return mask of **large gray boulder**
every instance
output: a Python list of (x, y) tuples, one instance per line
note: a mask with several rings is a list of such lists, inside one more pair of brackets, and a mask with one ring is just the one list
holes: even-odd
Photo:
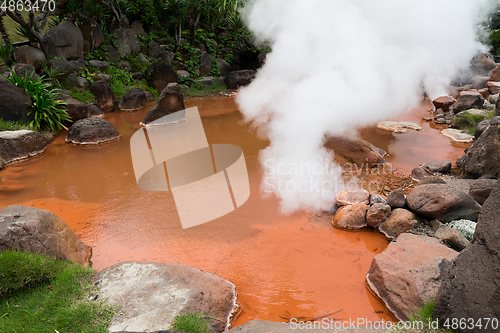
[(104, 81), (97, 81), (92, 84), (90, 88), (91, 91), (94, 95), (97, 101), (97, 105), (102, 111), (106, 112), (110, 112), (114, 110), (115, 97), (114, 93), (110, 84)]
[(147, 331), (168, 330), (174, 318), (178, 315), (185, 313), (204, 313), (217, 319), (212, 322), (211, 332), (222, 332), (229, 328), (231, 319), (238, 308), (237, 297), (235, 286), (231, 283), (215, 275), (184, 265), (168, 263), (140, 262), (122, 262), (106, 268), (93, 277), (99, 290), (99, 297), (119, 307), (118, 312), (113, 319), (109, 328), (109, 332), (120, 331), (125, 327), (127, 331), (143, 332)]
[(252, 70), (240, 70), (238, 71), (233, 71), (228, 74), (225, 79), (225, 83), (228, 89), (230, 89), (234, 90), (239, 88), (240, 87), (250, 84), (255, 77), (256, 75), (256, 71)]
[(111, 62), (119, 62), (121, 59), (121, 57), (117, 50), (111, 45), (103, 45), (102, 47), (105, 51), (107, 60)]
[(46, 63), (47, 61), (46, 57), (44, 53), (38, 49), (30, 46), (22, 46), (17, 48), (15, 52), (15, 57), (17, 62), (32, 65), (37, 70), (41, 69), (42, 64)]
[(103, 44), (104, 40), (104, 36), (100, 26), (98, 22), (94, 24), (92, 18), (88, 18), (84, 20), (80, 27), (80, 29), (82, 32), (83, 39), (89, 44), (90, 51), (97, 49)]
[(158, 61), (160, 62), (156, 62), (149, 66), (145, 72), (144, 76), (148, 85), (148, 86), (152, 87), (158, 91), (162, 91), (169, 83), (178, 83), (178, 78), (177, 73), (173, 70), (171, 66), (163, 62)]
[(496, 64), (493, 57), (489, 54), (485, 53), (479, 53), (472, 58), (470, 62), (471, 66), (471, 71), (476, 74), (482, 75), (486, 75), (492, 70), (496, 67)]
[(58, 74), (57, 75), (58, 78), (64, 78), (75, 71), (75, 68), (72, 63), (64, 59), (53, 59), (48, 62), (48, 67), (56, 70)]
[(366, 277), (366, 282), (371, 291), (381, 299), (382, 299), (386, 306), (398, 320), (407, 320), (409, 316), (425, 303), (432, 299), (437, 293), (441, 283), (458, 252), (451, 249), (444, 245), (438, 240), (434, 238), (406, 233), (400, 235), (396, 242), (391, 242), (385, 251), (375, 256)]
[(23, 78), (28, 77), (33, 77), (37, 74), (36, 73), (35, 67), (29, 64), (20, 63), (16, 63), (12, 68), (13, 72), (15, 72), (18, 76)]
[[(175, 84), (171, 84), (163, 89), (163, 90), (154, 106), (149, 110), (141, 122), (142, 125), (146, 125), (162, 117), (175, 112), (180, 111), (185, 109), (183, 95), (177, 90), (179, 85)], [(174, 86), (177, 88), (175, 90)]]
[(484, 98), (479, 92), (475, 91), (462, 91), (459, 95), (457, 100), (453, 107), (453, 111), (456, 115), (459, 112), (467, 110), (474, 108), (481, 108), (484, 104)]
[(447, 277), (441, 286), (435, 300), (434, 317), (439, 318), (444, 322), (449, 318), (471, 318), (476, 324), (481, 318), (483, 326), (480, 331), (478, 327), (474, 329), (458, 328), (458, 332), (484, 332), (488, 333), (498, 332), (498, 328), (490, 324), (488, 328), (484, 326), (486, 318), (500, 318), (500, 225), (499, 221), (500, 211), (500, 185), (498, 182), (489, 197), (483, 205), (483, 209), (479, 218), (471, 245), (461, 252), (454, 262)]
[(220, 76), (225, 77), (232, 71), (232, 66), (225, 61), (224, 59), (220, 58), (216, 58), (215, 60), (217, 64), (217, 69), (219, 70), (220, 74)]
[(8, 81), (0, 77), (0, 117), (5, 121), (13, 121), (26, 122), (30, 119), (28, 114), (31, 110), (32, 101), (30, 95), (21, 87), (19, 87)]
[(117, 35), (118, 51), (123, 57), (127, 58), (134, 54), (140, 53), (140, 46), (138, 42), (138, 38), (134, 31), (128, 27), (124, 29), (119, 29), (115, 31), (116, 35)]
[(53, 213), (47, 210), (31, 207), (27, 207), (14, 205), (0, 210), (0, 251), (11, 249), (43, 254), (60, 259), (73, 261), (83, 265), (88, 265), (90, 257), (90, 249), (74, 233), (63, 220)]
[(428, 184), (417, 186), (410, 191), (406, 198), (408, 208), (418, 214), (431, 219), (438, 219), (446, 223), (458, 219), (468, 219), (473, 221), (477, 221), (481, 207), (469, 194), (455, 187), (443, 184)]
[(46, 39), (48, 52), (50, 56), (71, 59), (83, 58), (83, 37), (80, 29), (70, 22), (65, 20), (55, 27), (50, 29), (46, 33)]
[(109, 121), (96, 117), (92, 117), (76, 121), (69, 129), (66, 136), (66, 142), (81, 145), (91, 145), (100, 144), (116, 140), (121, 137), (119, 133)]
[(200, 73), (201, 75), (205, 75), (209, 74), (212, 69), (212, 59), (209, 53), (207, 52), (203, 52), (200, 57)]
[(69, 83), (75, 90), (80, 91), (85, 91), (89, 89), (90, 85), (90, 83), (86, 78), (75, 75), (77, 74), (72, 73), (70, 74), (69, 74), (67, 78)]
[(92, 110), (90, 109), (88, 105), (74, 98), (69, 95), (61, 95), (60, 99), (66, 103), (64, 107), (66, 110), (72, 122), (79, 121), (77, 120), (88, 118), (92, 114)]
[(457, 159), (456, 164), (463, 169), (465, 173), (478, 177), (484, 175), (497, 175), (500, 171), (500, 117), (496, 117), (490, 120), (489, 125), (471, 147), (465, 149), (465, 154)]
[(145, 91), (139, 88), (133, 88), (126, 93), (122, 98), (119, 104), (120, 109), (127, 111), (132, 111), (140, 109), (144, 107), (147, 101), (147, 97)]
[(7, 163), (31, 157), (43, 152), (46, 148), (47, 142), (43, 136), (38, 132), (27, 130), (19, 130), (17, 131), (0, 131), (0, 157)]

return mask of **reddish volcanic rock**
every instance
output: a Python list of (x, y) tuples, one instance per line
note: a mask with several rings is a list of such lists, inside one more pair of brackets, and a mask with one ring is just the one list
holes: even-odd
[(385, 151), (364, 140), (358, 138), (342, 137), (329, 137), (325, 143), (325, 147), (332, 150), (336, 153), (355, 163), (362, 168), (366, 166), (371, 167), (386, 163), (384, 157), (387, 153)]
[(484, 98), (479, 92), (475, 91), (462, 91), (453, 107), (453, 112), (456, 114), (461, 111), (468, 110), (472, 108), (481, 108), (484, 103)]
[(413, 213), (405, 209), (399, 208), (393, 210), (391, 215), (379, 226), (379, 230), (389, 239), (393, 239), (398, 237), (401, 234), (409, 230), (415, 229), (418, 225), (418, 221)]
[(490, 78), (490, 81), (500, 82), (500, 66), (496, 66), (493, 70), (492, 74)]
[(366, 214), (366, 220), (369, 226), (376, 227), (381, 223), (385, 221), (387, 217), (391, 214), (391, 208), (389, 205), (382, 203), (375, 203), (369, 208)]
[(459, 189), (448, 185), (440, 184), (427, 184), (425, 185), (420, 185), (412, 189), (406, 198), (408, 207), (414, 212), (423, 216), (434, 219), (438, 219), (444, 222), (448, 222), (457, 219), (467, 219), (477, 221), (481, 207), (470, 195)]
[(500, 91), (500, 82), (492, 81), (488, 81), (486, 84), (487, 87), (489, 91), (492, 95), (498, 94)]
[(366, 278), (366, 282), (371, 291), (381, 299), (398, 320), (406, 320), (411, 313), (435, 296), (453, 260), (459, 253), (443, 245), (438, 239), (410, 234), (402, 234), (396, 242), (390, 243), (386, 250), (374, 258)]
[(358, 204), (349, 205), (341, 207), (336, 213), (333, 218), (332, 222), (333, 226), (346, 229), (359, 229), (363, 228), (367, 226), (366, 213), (368, 206), (363, 203), (356, 203)]
[(469, 241), (457, 230), (451, 228), (444, 224), (440, 224), (436, 231), (435, 236), (436, 238), (441, 240), (449, 245), (454, 249), (458, 251), (462, 251), (464, 249), (469, 245)]
[(394, 190), (387, 195), (387, 201), (386, 199), (387, 204), (391, 206), (393, 208), (404, 208), (406, 204), (405, 196), (403, 188), (399, 188), (395, 190)]
[(436, 98), (433, 102), (433, 103), (436, 108), (437, 109), (441, 109), (445, 112), (448, 112), (450, 107), (457, 101), (453, 98), (448, 96), (443, 96)]
[(335, 197), (336, 200), (339, 205), (350, 205), (354, 204), (359, 203), (369, 204), (370, 197), (370, 193), (366, 190), (359, 188), (360, 189), (348, 190), (344, 190), (337, 193)]

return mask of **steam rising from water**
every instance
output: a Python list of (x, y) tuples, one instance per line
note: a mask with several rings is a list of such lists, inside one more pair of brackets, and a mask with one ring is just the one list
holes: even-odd
[(267, 55), (266, 64), (261, 68), (252, 84), (240, 90), (236, 100), (248, 121), (252, 121), (270, 140), (270, 146), (262, 151), (260, 157), (265, 173), (261, 189), (268, 193), (274, 192), (281, 200), (282, 211), (288, 213), (302, 209), (328, 209), (333, 202), (335, 193), (342, 188), (340, 167), (333, 164), (331, 155), (323, 147), (324, 135), (354, 135), (356, 128), (393, 117), (419, 104), (424, 90), (432, 99), (447, 94), (447, 86), (456, 73), (467, 64), (476, 52), (485, 49), (476, 40), (476, 24), (480, 22), (489, 0), (256, 0), (247, 9), (246, 16), (249, 27), (260, 41), (270, 41), (273, 52)]

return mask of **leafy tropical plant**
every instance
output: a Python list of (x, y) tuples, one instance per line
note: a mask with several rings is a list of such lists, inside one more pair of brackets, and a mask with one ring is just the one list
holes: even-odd
[(6, 79), (12, 83), (25, 89), (32, 99), (32, 109), (27, 115), (33, 115), (33, 119), (30, 124), (30, 129), (37, 131), (43, 129), (47, 129), (58, 133), (62, 128), (67, 129), (64, 125), (65, 122), (70, 122), (71, 120), (67, 112), (62, 106), (67, 104), (59, 99), (60, 95), (60, 89), (54, 89), (50, 82), (41, 77), (35, 79), (33, 71), (30, 75), (26, 74), (24, 77), (18, 76), (15, 72), (10, 71), (12, 77)]
[(0, 45), (0, 57), (5, 64), (6, 65), (10, 67), (11, 66), (12, 66), (15, 61), (14, 59), (15, 49), (12, 44), (8, 43), (10, 44), (4, 44)]

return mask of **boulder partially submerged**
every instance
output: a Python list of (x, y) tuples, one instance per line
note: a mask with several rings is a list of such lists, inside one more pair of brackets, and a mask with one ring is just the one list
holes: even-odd
[(407, 320), (409, 315), (413, 313), (436, 295), (439, 287), (454, 259), (459, 253), (444, 245), (437, 239), (425, 236), (420, 236), (406, 233), (399, 236), (396, 242), (390, 243), (386, 250), (374, 258), (366, 277), (366, 282), (371, 291), (383, 301), (387, 307), (398, 320)]
[(0, 251), (11, 249), (43, 254), (60, 259), (73, 261), (83, 265), (88, 265), (90, 257), (90, 248), (79, 239), (64, 221), (55, 214), (47, 210), (31, 207), (13, 205), (0, 210)]
[(213, 274), (205, 272), (193, 267), (170, 263), (140, 262), (121, 262), (103, 270), (94, 276), (95, 283), (99, 289), (99, 297), (106, 299), (112, 304), (118, 305), (118, 313), (113, 317), (109, 332), (120, 331), (126, 327), (127, 331), (133, 331), (142, 332), (147, 331), (168, 330), (172, 322), (177, 315), (188, 313), (204, 313), (216, 319), (212, 326), (211, 332), (221, 332), (229, 329), (231, 320), (238, 308), (236, 289), (233, 284)]

